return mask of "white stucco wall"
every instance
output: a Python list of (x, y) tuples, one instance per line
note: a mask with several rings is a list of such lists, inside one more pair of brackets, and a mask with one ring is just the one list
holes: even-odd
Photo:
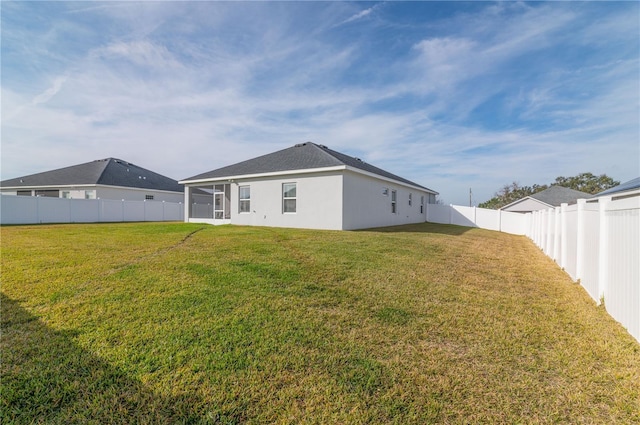
[[(346, 171), (344, 179), (344, 208), (343, 229), (349, 230), (400, 225), (404, 224), (425, 222), (427, 205), (430, 193), (400, 185), (358, 173)], [(397, 192), (396, 204), (396, 214), (392, 213), (391, 201), (393, 189)], [(420, 196), (425, 196), (423, 213), (420, 212)], [(410, 192), (412, 196), (412, 206), (408, 205)], [(385, 189), (388, 189), (388, 195), (384, 194)]]
[[(271, 177), (267, 178), (238, 180), (231, 183), (231, 224), (247, 225), (336, 230), (342, 230), (342, 175), (336, 171), (324, 173), (310, 174), (295, 174), (282, 177)], [(297, 183), (297, 213), (283, 213), (282, 200), (282, 183)], [(239, 186), (250, 186), (251, 196), (251, 213), (239, 213)]]
[(183, 193), (153, 190), (130, 188), (102, 186), (96, 186), (96, 197), (102, 199), (131, 200), (144, 201), (146, 195), (154, 195), (154, 201), (176, 202), (175, 203), (185, 202)]

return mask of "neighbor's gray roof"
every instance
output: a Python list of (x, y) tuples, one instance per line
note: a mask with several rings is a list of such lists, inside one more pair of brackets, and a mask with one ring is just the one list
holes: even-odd
[(140, 188), (144, 189), (183, 192), (184, 188), (177, 181), (122, 160), (114, 158), (107, 158), (77, 165), (2, 181), (0, 185), (4, 188), (11, 187), (31, 187), (83, 185), (103, 185)]
[(595, 195), (596, 196), (608, 195), (621, 192), (628, 191), (640, 188), (640, 177), (638, 177), (614, 187), (606, 190)]
[(572, 203), (579, 199), (591, 198), (593, 195), (584, 192), (560, 186), (554, 185), (546, 189), (530, 196), (530, 197), (553, 206), (559, 206), (563, 203)]
[(184, 182), (247, 175), (279, 172), (284, 171), (300, 170), (322, 168), (345, 165), (407, 184), (422, 188), (436, 194), (437, 192), (411, 181), (388, 172), (358, 159), (330, 149), (325, 146), (310, 142), (306, 142), (286, 149), (201, 174), (182, 180)]

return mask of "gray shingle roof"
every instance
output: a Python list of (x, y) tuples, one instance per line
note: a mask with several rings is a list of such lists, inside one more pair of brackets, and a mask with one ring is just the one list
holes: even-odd
[(184, 188), (177, 181), (125, 161), (113, 157), (72, 166), (2, 181), (0, 185), (4, 188), (9, 187), (30, 187), (53, 186), (86, 185), (106, 185), (178, 192), (183, 192)]
[(339, 166), (347, 166), (351, 167), (400, 182), (422, 188), (436, 194), (437, 192), (411, 181), (376, 167), (361, 160), (330, 149), (325, 146), (307, 142), (289, 148), (207, 172), (182, 180), (184, 182), (247, 175), (311, 169)]
[(628, 191), (640, 188), (640, 177), (631, 180), (614, 187), (601, 192), (594, 196), (610, 195), (616, 193)]
[(583, 199), (590, 198), (594, 195), (561, 186), (553, 185), (547, 189), (532, 195), (529, 197), (553, 206), (559, 206), (563, 203), (574, 203), (578, 199)]

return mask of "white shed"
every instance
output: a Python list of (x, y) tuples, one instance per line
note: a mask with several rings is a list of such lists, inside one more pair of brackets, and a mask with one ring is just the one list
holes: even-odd
[(555, 185), (553, 185), (548, 188), (532, 195), (519, 199), (499, 209), (506, 211), (522, 213), (526, 213), (560, 206), (563, 203), (575, 203), (577, 199), (585, 199), (590, 198), (594, 195), (572, 189)]
[[(307, 142), (279, 151), (185, 179), (179, 182), (185, 185), (185, 220), (191, 222), (340, 230), (349, 230), (425, 222), (427, 204), (434, 203), (437, 192), (369, 164), (359, 159), (331, 150), (325, 146)], [(202, 203), (202, 195), (192, 196), (195, 191), (210, 193), (210, 202)]]

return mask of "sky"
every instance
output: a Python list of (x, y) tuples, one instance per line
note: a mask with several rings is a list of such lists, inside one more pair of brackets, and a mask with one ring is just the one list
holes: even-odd
[(178, 180), (308, 141), (348, 154), (439, 192), (440, 202), (462, 205), (476, 205), (491, 198), (503, 186), (515, 181), (522, 185), (547, 184), (559, 176), (573, 176), (583, 172), (605, 174), (622, 182), (640, 176), (640, 2), (81, 2), (1, 2), (1, 176), (2, 180), (110, 157), (119, 158)]

